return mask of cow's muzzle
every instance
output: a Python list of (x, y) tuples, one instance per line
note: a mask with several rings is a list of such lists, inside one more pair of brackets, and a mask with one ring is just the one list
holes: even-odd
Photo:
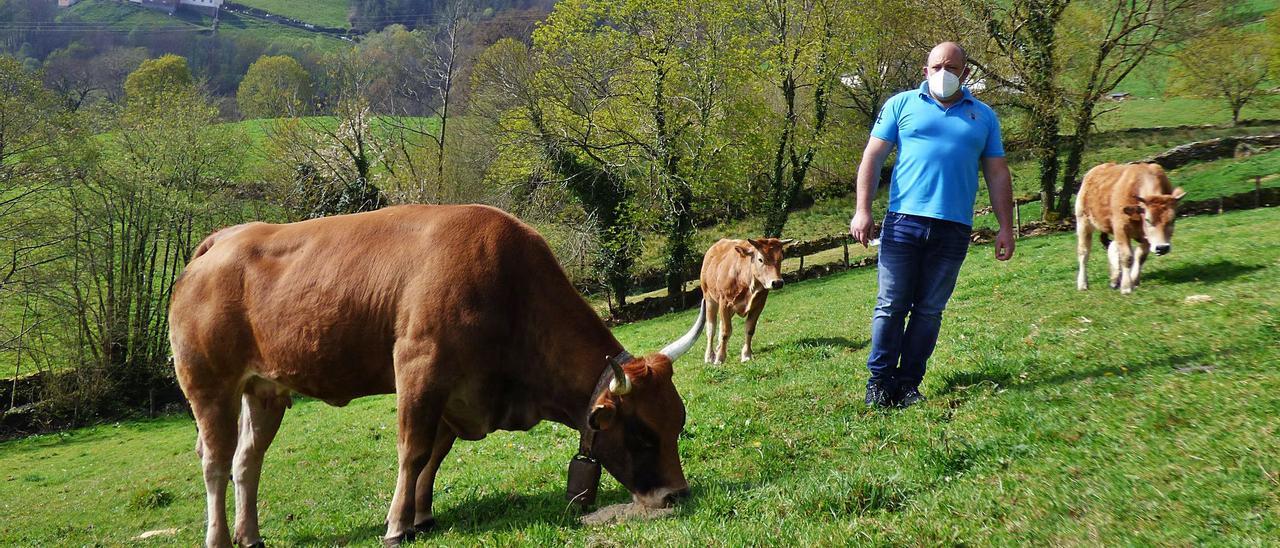
[(1157, 245), (1154, 248), (1156, 255), (1161, 256), (1168, 254), (1171, 250), (1171, 244), (1163, 244)]
[(777, 279), (772, 281), (768, 285), (768, 289), (772, 290), (781, 289), (784, 285), (784, 279)]

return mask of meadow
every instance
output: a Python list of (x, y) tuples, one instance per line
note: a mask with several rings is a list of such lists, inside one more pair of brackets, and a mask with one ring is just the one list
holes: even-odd
[[(1088, 293), (1074, 290), (1074, 235), (1064, 234), (1019, 240), (1015, 259), (997, 264), (990, 246), (974, 246), (962, 272), (925, 385), (928, 403), (903, 411), (868, 411), (861, 403), (876, 270), (867, 268), (789, 286), (771, 296), (756, 335), (756, 360), (715, 366), (700, 363), (701, 342), (676, 367), (676, 382), (689, 412), (680, 452), (693, 494), (669, 519), (600, 527), (582, 527), (563, 499), (565, 464), (577, 446), (575, 431), (545, 422), (527, 433), (496, 433), (480, 442), (458, 442), (436, 481), (437, 530), (418, 545), (490, 545), (997, 544), (1267, 544), (1280, 536), (1280, 439), (1273, 417), (1280, 412), (1280, 242), (1280, 212), (1263, 209), (1179, 220), (1173, 254), (1149, 261), (1141, 287), (1127, 297), (1105, 288), (1105, 258), (1094, 255)], [(0, 443), (0, 545), (197, 544), (203, 536), (204, 494), (188, 416), (118, 423)], [(264, 467), (261, 508), (265, 540), (276, 545), (377, 545), (393, 486), (395, 405), (392, 397), (370, 397), (340, 409), (300, 397), (288, 414)], [(614, 329), (631, 352), (652, 352), (684, 331), (694, 315), (688, 311)], [(599, 504), (621, 503), (629, 497), (614, 480), (605, 478)], [(130, 540), (146, 530), (178, 528), (176, 535), (145, 542)]]

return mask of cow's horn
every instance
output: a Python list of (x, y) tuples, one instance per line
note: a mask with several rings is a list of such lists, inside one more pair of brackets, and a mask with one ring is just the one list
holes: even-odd
[(682, 337), (661, 350), (660, 353), (666, 356), (673, 362), (689, 350), (700, 335), (704, 325), (706, 317), (706, 300), (701, 303), (700, 311), (694, 324), (688, 332)]
[(630, 355), (624, 352), (623, 360), (616, 357), (608, 362), (613, 371), (613, 377), (610, 381), (609, 388), (614, 395), (621, 396), (630, 392), (632, 388), (632, 382), (623, 369), (621, 362), (630, 360)]

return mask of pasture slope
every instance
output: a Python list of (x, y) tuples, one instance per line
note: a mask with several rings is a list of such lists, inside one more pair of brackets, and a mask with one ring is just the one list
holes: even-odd
[[(1105, 289), (1105, 262), (1095, 253), (1090, 292), (1074, 290), (1074, 234), (1021, 240), (1014, 261), (997, 264), (988, 245), (971, 249), (924, 387), (929, 403), (903, 412), (867, 411), (861, 405), (868, 320), (875, 293), (874, 269), (861, 269), (789, 287), (773, 296), (760, 322), (755, 361), (714, 366), (700, 363), (700, 346), (677, 366), (677, 380), (690, 413), (680, 450), (694, 494), (670, 519), (597, 528), (580, 527), (563, 500), (565, 464), (577, 445), (572, 431), (546, 422), (529, 433), (501, 433), (455, 446), (437, 482), (436, 515), (441, 528), (420, 545), (616, 545), (1069, 544), (1266, 544), (1280, 537), (1280, 383), (1280, 209), (1262, 209), (1180, 220), (1172, 254), (1151, 260), (1143, 284), (1130, 297)], [(202, 539), (204, 501), (190, 418), (173, 418), (108, 425), (0, 443), (0, 545), (121, 545), (145, 530), (178, 528), (176, 535), (147, 543), (194, 545)], [(375, 396), (338, 410), (308, 399), (296, 402), (265, 462), (261, 507), (265, 539), (277, 545), (377, 545), (394, 480), (394, 399)], [(685, 330), (693, 315), (689, 311), (616, 329), (632, 352), (651, 351)], [(601, 505), (624, 501), (627, 494), (611, 479), (603, 480)], [(1209, 295), (1209, 302), (1187, 302), (1189, 295)]]

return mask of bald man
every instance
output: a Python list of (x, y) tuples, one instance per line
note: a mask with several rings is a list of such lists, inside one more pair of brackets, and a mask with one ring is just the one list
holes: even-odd
[(850, 224), (851, 237), (866, 246), (873, 230), (871, 206), (883, 162), (894, 147), (899, 148), (890, 186), (887, 213), (881, 227), (878, 272), (879, 291), (871, 325), (871, 348), (867, 366), (870, 373), (864, 401), (871, 407), (907, 407), (925, 401), (919, 390), (939, 333), (943, 311), (951, 295), (969, 244), (979, 167), (983, 173), (1000, 227), (995, 244), (995, 258), (1004, 262), (1013, 256), (1011, 180), (1001, 140), (999, 122), (992, 108), (974, 98), (962, 84), (970, 74), (965, 51), (955, 42), (945, 42), (932, 48), (924, 68), (925, 81), (919, 88), (898, 94), (887, 101), (873, 127), (858, 170), (856, 210)]

